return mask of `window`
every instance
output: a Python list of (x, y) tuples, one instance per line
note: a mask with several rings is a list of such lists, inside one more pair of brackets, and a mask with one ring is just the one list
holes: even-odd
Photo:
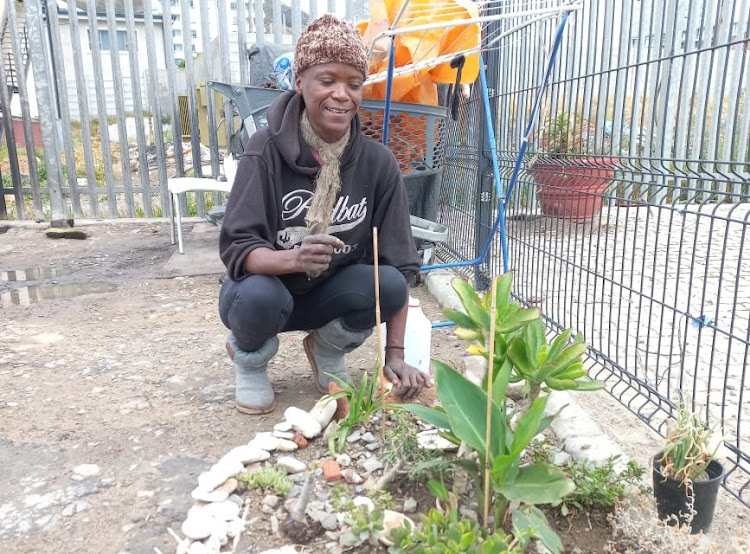
[(174, 29), (172, 32), (173, 37), (181, 37), (182, 34), (180, 29)]
[[(114, 49), (111, 44), (109, 31), (105, 30), (99, 30), (99, 44), (101, 49), (106, 50), (113, 51)], [(121, 51), (127, 50), (127, 38), (126, 31), (116, 31), (117, 43), (116, 50)]]
[(191, 35), (192, 39), (197, 39), (198, 35), (196, 30), (191, 30)]

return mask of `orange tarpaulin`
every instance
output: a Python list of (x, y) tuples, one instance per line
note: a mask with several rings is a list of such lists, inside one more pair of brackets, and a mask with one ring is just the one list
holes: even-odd
[[(395, 67), (407, 69), (412, 64), (434, 59), (443, 55), (462, 52), (480, 46), (481, 36), (480, 23), (448, 27), (440, 27), (425, 31), (411, 31), (395, 37)], [(457, 72), (447, 61), (436, 66), (401, 73), (393, 77), (392, 100), (397, 101), (436, 105), (438, 101), (436, 83), (455, 83)], [(395, 29), (404, 29), (417, 26), (445, 22), (450, 22), (478, 17), (478, 5), (470, 0), (411, 0)], [(382, 38), (372, 44), (378, 34), (388, 29), (396, 17), (404, 0), (370, 0), (370, 19), (356, 25), (366, 44), (373, 46), (370, 62), (370, 75), (388, 70), (388, 50), (391, 44), (390, 37)], [(476, 80), (479, 70), (478, 53), (466, 55), (460, 83), (469, 84)], [(367, 85), (364, 98), (385, 99), (386, 81)]]

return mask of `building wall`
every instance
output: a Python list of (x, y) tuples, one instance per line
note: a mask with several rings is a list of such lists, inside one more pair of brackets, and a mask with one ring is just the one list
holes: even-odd
[[(92, 58), (93, 54), (89, 40), (89, 27), (87, 18), (83, 16), (79, 20), (80, 43), (75, 46), (72, 42), (69, 19), (60, 17), (61, 36), (62, 40), (59, 46), (64, 54), (65, 75), (68, 86), (69, 105), (72, 119), (77, 121), (80, 117), (79, 102), (74, 69), (74, 49), (78, 49), (82, 55), (84, 67), (93, 63)], [(115, 79), (112, 64), (112, 51), (101, 49), (101, 57), (106, 103), (106, 112), (110, 115), (116, 115), (115, 86), (121, 87), (124, 99), (124, 111), (134, 111), (134, 91), (128, 50), (118, 51), (119, 59), (120, 79)], [(146, 44), (145, 22), (141, 19), (136, 19), (135, 24), (136, 42), (135, 47), (139, 72), (141, 98), (144, 110), (151, 110), (151, 100), (149, 90), (149, 71)], [(161, 20), (155, 20), (153, 29), (158, 76), (166, 66), (163, 27)], [(88, 100), (91, 114), (96, 115), (96, 83), (89, 75), (85, 75)], [(126, 32), (126, 22), (118, 20), (116, 27), (118, 31)], [(100, 31), (107, 31), (106, 19), (99, 19), (98, 26)]]

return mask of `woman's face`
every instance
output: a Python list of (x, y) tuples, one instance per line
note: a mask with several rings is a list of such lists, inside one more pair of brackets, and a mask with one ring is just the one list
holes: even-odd
[(332, 143), (338, 141), (346, 132), (362, 101), (364, 77), (360, 71), (349, 65), (337, 62), (330, 62), (309, 67), (294, 79), (296, 91), (302, 94), (310, 122), (317, 135), (326, 142)]

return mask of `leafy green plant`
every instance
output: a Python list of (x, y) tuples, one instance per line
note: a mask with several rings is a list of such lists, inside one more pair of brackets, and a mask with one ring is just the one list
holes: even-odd
[(351, 548), (357, 547), (367, 543), (375, 546), (383, 530), (383, 509), (391, 509), (384, 504), (392, 503), (392, 499), (385, 489), (380, 489), (380, 494), (375, 494), (372, 499), (376, 507), (372, 512), (366, 505), (356, 506), (347, 489), (342, 485), (336, 485), (332, 491), (330, 503), (335, 510), (344, 514), (341, 534), (339, 540), (342, 545)]
[(504, 521), (509, 514), (518, 532), (527, 532), (538, 538), (553, 552), (559, 552), (561, 547), (559, 539), (547, 525), (545, 515), (534, 505), (556, 503), (573, 490), (573, 484), (560, 469), (545, 462), (540, 462), (522, 465), (522, 454), (536, 435), (540, 433), (551, 423), (552, 417), (544, 416), (547, 396), (537, 398), (527, 412), (518, 417), (514, 430), (511, 426), (505, 396), (510, 367), (506, 364), (496, 380), (502, 401), (490, 405), (493, 434), (489, 444), (486, 443), (486, 419), (487, 393), (448, 366), (440, 362), (433, 362), (436, 369), (435, 380), (443, 411), (416, 405), (404, 406), (423, 419), (443, 429), (447, 429), (479, 454), (477, 459), (466, 458), (454, 461), (474, 477), (480, 505), (484, 503), (484, 476), (482, 464), (489, 449), (491, 490), (494, 494), (495, 521)]
[[(495, 380), (503, 365), (507, 364), (511, 367), (510, 382), (524, 382), (521, 393), (527, 397), (527, 405), (531, 404), (543, 389), (589, 391), (603, 388), (604, 382), (586, 379), (586, 372), (581, 359), (587, 348), (580, 333), (571, 341), (572, 330), (566, 329), (548, 345), (540, 311), (536, 308), (524, 308), (518, 303), (511, 300), (512, 272), (507, 272), (496, 281), (496, 296), (495, 347), (491, 374)], [(445, 315), (457, 324), (456, 337), (476, 341), (480, 346), (469, 347), (468, 352), (490, 358), (485, 346), (489, 343), (490, 330), (491, 292), (487, 291), (481, 299), (467, 282), (457, 279), (452, 283), (463, 305), (465, 312), (450, 309), (444, 310)], [(499, 390), (493, 399), (498, 401)]]
[(677, 417), (667, 423), (667, 434), (660, 464), (662, 474), (684, 482), (698, 480), (710, 462), (716, 458), (718, 449), (721, 441), (714, 433), (703, 424), (699, 415), (681, 404), (677, 409)]
[(553, 154), (600, 154), (602, 149), (595, 146), (596, 133), (596, 124), (584, 119), (579, 113), (571, 116), (569, 112), (564, 111), (557, 114), (540, 133), (538, 144), (538, 151)]
[(615, 464), (619, 456), (611, 456), (602, 464), (597, 466), (589, 462), (579, 464), (570, 461), (565, 468), (575, 484), (575, 490), (563, 498), (560, 508), (562, 515), (566, 516), (569, 512), (570, 508), (581, 509), (593, 507), (612, 507), (616, 501), (624, 497), (628, 487), (642, 488), (641, 483), (645, 470), (633, 461), (629, 461), (624, 470), (618, 473), (615, 468)]
[(237, 480), (246, 484), (248, 489), (254, 489), (259, 488), (265, 491), (270, 491), (277, 495), (284, 496), (288, 493), (292, 486), (292, 482), (288, 478), (286, 472), (281, 468), (262, 468), (264, 469), (243, 472), (237, 476)]
[(406, 527), (393, 529), (388, 537), (394, 542), (387, 552), (391, 554), (491, 554), (508, 553), (519, 554), (524, 552), (529, 537), (522, 533), (514, 538), (509, 536), (500, 529), (490, 533), (475, 521), (458, 517), (455, 508), (447, 513), (433, 509), (426, 515), (421, 515), (422, 524), (420, 528), (410, 529)]
[[(510, 518), (516, 536), (527, 535), (539, 539), (553, 553), (559, 552), (562, 546), (559, 537), (550, 529), (544, 514), (536, 505), (559, 504), (574, 488), (574, 484), (561, 469), (540, 458), (525, 464), (522, 456), (534, 438), (548, 427), (554, 416), (544, 416), (549, 390), (594, 390), (602, 387), (604, 383), (586, 380), (581, 358), (587, 348), (580, 336), (570, 340), (572, 332), (568, 329), (548, 345), (538, 308), (526, 308), (511, 300), (512, 273), (507, 273), (493, 281), (495, 302), (492, 306), (493, 290), (480, 297), (465, 280), (454, 280), (453, 284), (465, 311), (445, 310), (444, 314), (457, 324), (456, 336), (477, 342), (467, 350), (482, 355), (490, 362), (487, 349), (492, 332), (494, 345), (493, 355), (482, 387), (476, 385), (442, 362), (434, 361), (436, 389), (441, 402), (440, 409), (408, 404), (404, 407), (445, 432), (447, 437), (464, 443), (477, 453), (477, 457), (467, 457), (453, 462), (474, 477), (479, 504), (487, 502), (492, 506), (496, 523)], [(522, 382), (523, 400), (517, 409), (509, 409), (506, 394), (510, 382)], [(484, 460), (489, 459), (489, 478), (484, 473)], [(485, 485), (489, 487), (490, 498), (484, 498)], [(488, 418), (492, 431), (487, 439)], [(492, 395), (488, 398), (491, 383)]]
[(392, 465), (398, 461), (401, 461), (411, 480), (422, 480), (426, 470), (421, 466), (422, 463), (442, 456), (442, 452), (429, 450), (419, 447), (418, 438), (419, 428), (413, 420), (411, 415), (403, 410), (394, 409), (388, 411), (388, 417), (391, 424), (386, 430), (384, 448), (382, 459), (386, 465)]
[(381, 397), (378, 393), (377, 379), (368, 377), (368, 373), (364, 372), (359, 385), (348, 383), (329, 373), (326, 374), (338, 383), (342, 390), (332, 395), (334, 399), (345, 397), (349, 405), (349, 412), (346, 418), (339, 422), (339, 429), (329, 437), (329, 450), (332, 456), (343, 451), (345, 447), (347, 438), (350, 433), (357, 425), (369, 421), (370, 417), (381, 408)]
[(377, 508), (385, 510), (385, 509), (392, 510), (394, 507), (394, 502), (391, 493), (385, 488), (381, 488), (375, 490), (370, 493), (370, 497), (373, 502)]
[(352, 547), (357, 547), (366, 543), (374, 546), (378, 544), (379, 538), (383, 530), (383, 511), (378, 509), (371, 511), (364, 505), (356, 507), (345, 515), (343, 521), (343, 531), (338, 539), (343, 546)]

